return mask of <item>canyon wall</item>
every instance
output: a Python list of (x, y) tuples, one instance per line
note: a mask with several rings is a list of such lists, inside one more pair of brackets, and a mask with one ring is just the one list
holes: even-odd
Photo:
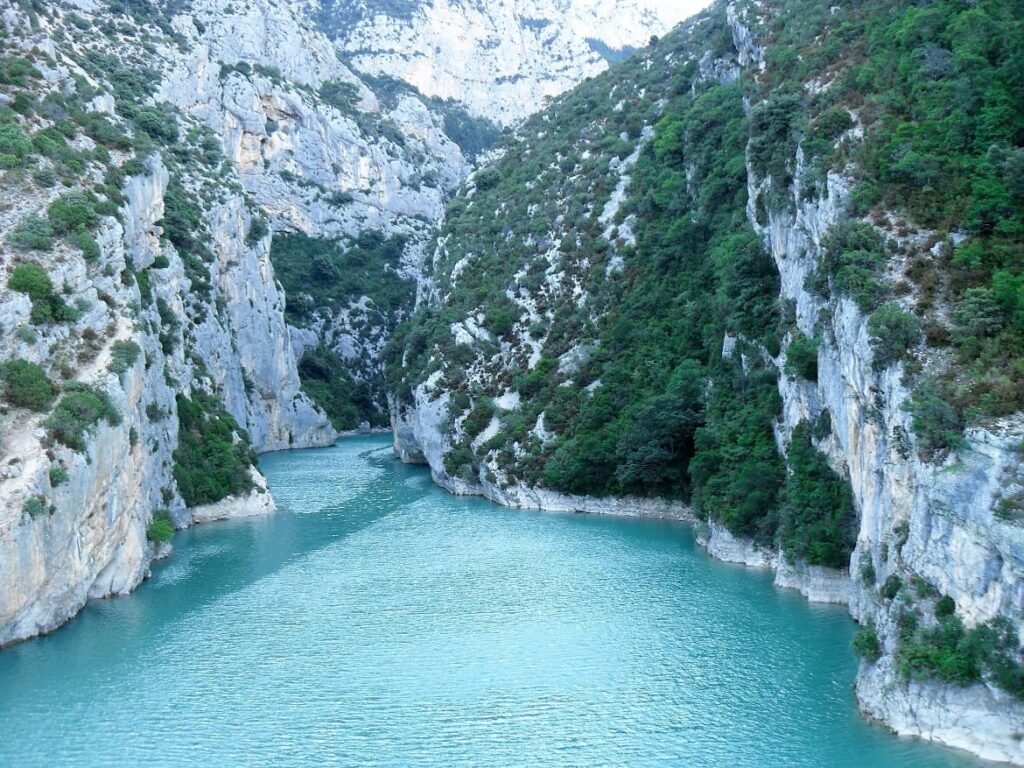
[[(779, 549), (737, 536), (713, 521), (698, 522), (698, 538), (713, 557), (775, 570), (777, 585), (797, 589), (809, 599), (848, 605), (855, 620), (876, 632), (881, 655), (861, 662), (856, 689), (862, 710), (900, 733), (924, 737), (995, 760), (1024, 764), (1024, 705), (989, 681), (962, 686), (905, 677), (896, 656), (905, 615), (910, 609), (927, 618), (941, 594), (950, 597), (967, 629), (1002, 618), (1019, 630), (1024, 614), (1024, 528), (996, 512), (999, 501), (1021, 489), (1020, 445), (1024, 442), (1024, 421), (1019, 414), (967, 428), (963, 447), (940, 460), (923, 460), (908, 403), (911, 395), (904, 362), (878, 366), (867, 314), (848, 296), (823, 297), (806, 286), (822, 259), (827, 237), (847, 218), (854, 179), (841, 172), (829, 171), (815, 192), (809, 195), (802, 145), (789, 160), (794, 176), (785, 200), (765, 202), (778, 191), (747, 156), (747, 221), (771, 255), (780, 276), (778, 298), (793, 310), (796, 330), (786, 334), (778, 354), (757, 353), (777, 370), (782, 413), (775, 424), (775, 439), (784, 453), (798, 424), (831, 424), (812, 441), (840, 477), (847, 478), (857, 513), (856, 544), (846, 571), (794, 562)], [(485, 309), (451, 324), (454, 346), (487, 349), (486, 356), (449, 366), (453, 351), (435, 351), (425, 379), (412, 381), (406, 395), (392, 402), (396, 454), (405, 461), (428, 464), (436, 481), (455, 494), (479, 494), (509, 506), (636, 515), (643, 502), (559, 494), (522, 479), (491, 447), (526, 399), (512, 385), (512, 371), (531, 370), (541, 359), (546, 337), (530, 330), (545, 315), (537, 309), (553, 303), (551, 287), (573, 272), (557, 224), (567, 217), (563, 206), (557, 221), (545, 234), (525, 239), (528, 256), (507, 293), (523, 318), (503, 340), (484, 329)], [(690, 55), (699, 68), (698, 81), (730, 84), (768, 67), (756, 5), (733, 3), (723, 7), (733, 47), (726, 55)], [(628, 264), (634, 242), (632, 219), (614, 221), (617, 208), (628, 195), (629, 168), (649, 137), (646, 133), (626, 160), (614, 159), (595, 184), (612, 191), (603, 210), (609, 250), (580, 257), (584, 268), (605, 262), (608, 282)], [(434, 257), (435, 279), (426, 300), (444, 306), (474, 252), (450, 267), (451, 238), (443, 238)], [(786, 351), (796, 332), (819, 338), (816, 382), (786, 374)], [(467, 444), (468, 415), (452, 405), (457, 392), (490, 395), (494, 416)], [(889, 210), (880, 228), (895, 247), (938, 241)], [(513, 437), (515, 460), (552, 440), (542, 412), (525, 439)], [(477, 455), (471, 470), (457, 472), (445, 461), (464, 445)], [(581, 346), (558, 356), (556, 373), (563, 374), (590, 353)], [(647, 513), (686, 518), (685, 506), (650, 500)], [(562, 288), (584, 310), (594, 301), (583, 284)], [(548, 281), (527, 294), (521, 276), (535, 269)], [(723, 357), (736, 355), (737, 338), (725, 336)], [(915, 292), (900, 297), (899, 305), (913, 312)], [(855, 121), (845, 140), (857, 141), (864, 131)], [(657, 47), (646, 54), (649, 68), (663, 56)], [(903, 585), (899, 598), (887, 593), (882, 584)], [(587, 93), (599, 111), (602, 93)], [(623, 81), (605, 87), (621, 93)], [(465, 198), (473, 201), (472, 177)]]

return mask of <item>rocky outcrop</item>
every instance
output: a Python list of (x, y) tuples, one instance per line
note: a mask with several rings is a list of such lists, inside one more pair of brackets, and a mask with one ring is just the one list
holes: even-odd
[(427, 386), (421, 386), (415, 392), (417, 407), (402, 408), (392, 399), (392, 428), (395, 454), (405, 463), (428, 465), (435, 482), (453, 495), (479, 495), (504, 506), (564, 513), (583, 513), (627, 517), (669, 519), (693, 523), (695, 519), (689, 506), (680, 502), (634, 497), (596, 497), (561, 493), (538, 487), (531, 487), (506, 474), (494, 464), (482, 466), (478, 477), (467, 478), (450, 476), (444, 468), (444, 454), (448, 447), (448, 440), (442, 429), (447, 413), (447, 394), (432, 401), (427, 395)]
[(759, 545), (751, 540), (735, 536), (722, 526), (715, 523), (702, 521), (698, 529), (697, 541), (711, 556), (721, 561), (740, 564), (754, 568), (770, 569), (774, 571), (774, 582), (777, 586), (796, 590), (813, 602), (849, 604), (851, 593), (851, 584), (848, 572), (818, 566), (789, 562), (781, 551)]
[[(128, 593), (146, 576), (155, 550), (147, 541), (146, 526), (156, 509), (166, 508), (178, 525), (240, 515), (264, 514), (274, 509), (263, 479), (253, 468), (256, 490), (251, 496), (193, 510), (186, 509), (173, 482), (173, 451), (177, 443), (176, 394), (186, 393), (200, 363), (240, 424), (248, 428), (258, 449), (331, 443), (335, 436), (326, 420), (299, 391), (292, 352), (265, 248), (246, 248), (241, 221), (242, 202), (237, 198), (212, 212), (219, 234), (220, 275), (205, 311), (208, 320), (198, 326), (185, 356), (183, 297), (188, 297), (189, 286), (179, 254), (151, 238), (161, 217), (168, 173), (157, 159), (126, 185), (120, 220), (108, 218), (98, 233), (100, 268), (89, 267), (74, 253), (62, 253), (50, 262), (51, 276), (78, 287), (79, 296), (92, 307), (70, 330), (56, 326), (41, 328), (35, 344), (22, 343), (5, 353), (46, 364), (54, 347), (83, 360), (82, 348), (89, 348), (88, 362), (74, 370), (75, 379), (106, 393), (121, 417), (116, 425), (101, 420), (89, 436), (85, 452), (49, 442), (40, 416), (19, 415), (2, 436), (5, 468), (0, 486), (0, 645), (49, 631), (73, 616), (88, 599)], [(168, 261), (153, 292), (180, 313), (178, 337), (169, 345), (157, 337), (155, 322), (168, 323), (154, 308), (142, 309), (137, 325), (117, 316), (140, 303), (139, 288), (117, 279), (124, 270), (148, 268), (159, 255)], [(110, 372), (114, 343), (138, 343), (141, 354), (123, 374)], [(21, 295), (5, 292), (1, 300), (6, 320), (16, 325), (29, 319)], [(25, 511), (32, 499), (44, 500), (42, 513)], [(243, 379), (259, 382), (257, 389), (246, 389)], [(218, 313), (218, 298), (226, 309)]]
[(425, 95), (460, 101), (473, 113), (504, 124), (514, 123), (542, 108), (545, 100), (608, 68), (608, 59), (647, 44), (652, 35), (661, 35), (686, 15), (686, 8), (670, 9), (666, 4), (645, 1), (574, 0), (570, 3), (536, 0), (525, 3), (470, 3), (459, 0), (425, 0), (412, 4), (408, 13), (385, 13), (379, 2), (370, 1), (348, 4), (347, 16), (332, 2), (321, 0), (310, 3), (328, 28), (334, 30), (340, 48), (361, 72), (394, 77), (414, 85)]
[(328, 445), (337, 437), (328, 421), (301, 390), (291, 337), (284, 319), (285, 297), (274, 279), (269, 257), (270, 237), (265, 237), (250, 246), (245, 243), (252, 216), (239, 196), (213, 207), (209, 215), (217, 260), (214, 265), (223, 311), (207, 313), (206, 320), (194, 329), (193, 344), (196, 353), (204, 363), (207, 374), (222, 396), (226, 409), (247, 432), (256, 451), (265, 451)]
[(200, 523), (249, 517), (267, 516), (277, 511), (276, 505), (270, 492), (265, 478), (254, 467), (252, 471), (253, 489), (246, 494), (231, 496), (214, 503), (192, 507), (190, 511), (193, 523)]
[(865, 714), (883, 722), (899, 734), (918, 737), (965, 749), (985, 759), (1021, 765), (1022, 759), (1020, 731), (1007, 729), (1020, 727), (1021, 707), (1019, 701), (997, 688), (981, 684), (964, 687), (946, 685), (933, 681), (907, 681), (898, 673), (890, 657), (884, 657), (877, 662), (862, 669), (857, 679), (856, 692), (861, 709)]
[[(371, 231), (404, 242), (399, 270), (411, 293), (433, 225), (442, 217), (446, 198), (469, 172), (469, 163), (459, 146), (447, 135), (444, 117), (409, 92), (380, 98), (341, 61), (329, 39), (309, 20), (301, 5), (273, 0), (227, 3), (193, 2), (188, 13), (174, 17), (174, 30), (189, 43), (186, 51), (168, 48), (162, 52), (164, 74), (159, 95), (209, 127), (218, 138), (243, 187), (276, 232), (297, 232), (346, 247), (363, 232)], [(380, 353), (399, 317), (388, 316), (366, 296), (351, 296), (348, 303), (316, 308), (297, 331), (313, 333), (301, 351), (322, 345), (344, 360), (349, 374), (358, 381), (374, 381), (380, 374)], [(304, 301), (303, 295), (292, 295), (292, 302)], [(273, 447), (289, 447), (278, 440)]]
[[(367, 230), (422, 233), (421, 220), (434, 221), (441, 216), (445, 195), (463, 179), (469, 167), (460, 150), (445, 134), (439, 118), (413, 97), (404, 97), (390, 114), (382, 112), (376, 98), (338, 62), (314, 88), (329, 82), (350, 86), (354, 101), (350, 106), (327, 104), (306, 86), (256, 71), (231, 68), (235, 62), (215, 59), (213, 49), (192, 29), (194, 44), (188, 56), (170, 58), (160, 96), (207, 123), (223, 141), (225, 153), (237, 169), (243, 186), (270, 216), (276, 228), (298, 230), (312, 236), (336, 238)], [(395, 125), (398, 134), (387, 140), (372, 128), (385, 118)], [(302, 49), (279, 50), (280, 61), (302, 56)], [(313, 41), (326, 42), (311, 32)]]

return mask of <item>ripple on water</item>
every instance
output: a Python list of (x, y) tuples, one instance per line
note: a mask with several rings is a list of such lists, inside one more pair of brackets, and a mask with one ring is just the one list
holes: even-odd
[(282, 513), (267, 520), (207, 525), (178, 535), (176, 556), (132, 597), (92, 605), (74, 624), (51, 636), (0, 653), (0, 766), (320, 766), (759, 766), (918, 766), (932, 768), (975, 765), (963, 756), (923, 743), (902, 741), (858, 718), (851, 689), (855, 665), (848, 648), (854, 627), (842, 609), (810, 606), (797, 596), (775, 590), (767, 576), (711, 562), (696, 550), (688, 530), (667, 523), (552, 515), (501, 509), (482, 501), (448, 496), (430, 484), (428, 474), (366, 451), (386, 445), (384, 437), (344, 441), (333, 449), (269, 455), (261, 460)]

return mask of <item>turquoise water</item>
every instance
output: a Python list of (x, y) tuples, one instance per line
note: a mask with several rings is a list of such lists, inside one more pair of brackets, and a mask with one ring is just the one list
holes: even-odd
[(432, 485), (426, 472), (391, 460), (383, 438), (359, 438), (325, 450), (269, 455), (260, 460), (282, 512), (269, 519), (212, 524), (177, 534), (177, 554), (131, 597), (95, 603), (56, 634), (0, 651), (0, 766), (35, 766), (491, 766), (908, 766), (928, 768), (976, 765), (958, 753), (894, 736), (858, 717), (851, 688), (856, 666), (849, 649), (854, 626), (844, 610), (810, 605), (795, 594), (774, 589), (769, 576), (711, 561), (697, 549), (687, 528), (671, 524), (506, 510), (477, 499), (452, 498)]

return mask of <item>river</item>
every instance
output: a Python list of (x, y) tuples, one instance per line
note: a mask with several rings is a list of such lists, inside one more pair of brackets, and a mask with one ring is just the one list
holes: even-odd
[(855, 626), (844, 609), (809, 604), (796, 594), (774, 588), (770, 575), (711, 561), (695, 544), (690, 530), (680, 524), (508, 510), (482, 500), (452, 497), (433, 485), (426, 471), (392, 460), (385, 437), (345, 439), (333, 448), (266, 455), (260, 459), (281, 512), (271, 518), (202, 525), (175, 535), (175, 551), (132, 596), (92, 603), (72, 623), (53, 634), (0, 651), (0, 767), (183, 766), (496, 766), (723, 766), (958, 768), (980, 764), (965, 756), (927, 743), (899, 738), (857, 714), (852, 685), (857, 665), (849, 647)]

